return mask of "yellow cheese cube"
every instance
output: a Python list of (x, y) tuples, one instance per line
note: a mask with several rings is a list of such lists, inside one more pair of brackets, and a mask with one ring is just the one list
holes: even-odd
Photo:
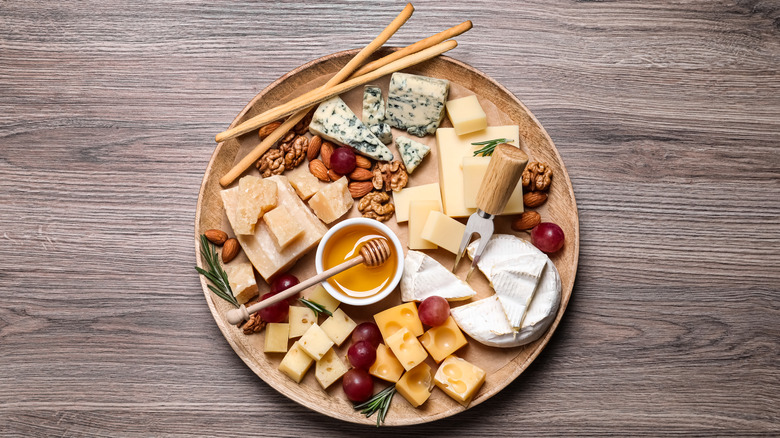
[(265, 212), (270, 210), (277, 205), (277, 185), (272, 181), (265, 180), (248, 174), (239, 180), (238, 191), (238, 201), (233, 228), (237, 234), (253, 234), (255, 225), (258, 220)]
[(334, 343), (340, 346), (344, 341), (353, 331), (357, 324), (339, 308), (332, 313), (332, 316), (327, 318), (322, 324), (321, 328)]
[(436, 211), (440, 211), (440, 204), (436, 201), (412, 201), (410, 205), (409, 227), (408, 246), (409, 249), (437, 249), (436, 245), (422, 238), (421, 234), (430, 213)]
[(407, 187), (398, 192), (393, 192), (393, 200), (395, 207), (395, 212), (397, 223), (401, 223), (409, 220), (410, 203), (413, 201), (438, 201), (441, 209), (441, 198), (440, 187), (438, 183), (433, 183), (411, 187)]
[(285, 173), (288, 178), (290, 183), (298, 195), (303, 200), (307, 200), (323, 187), (325, 184), (317, 179), (309, 170), (307, 166), (299, 166), (294, 169)]
[(404, 368), (388, 347), (384, 344), (379, 344), (376, 351), (376, 360), (369, 370), (370, 374), (381, 379), (391, 382), (397, 382), (403, 373), (404, 372)]
[(396, 332), (385, 340), (387, 345), (404, 368), (408, 371), (415, 367), (426, 359), (428, 355), (426, 351), (415, 336), (407, 328), (402, 328)]
[(442, 325), (430, 329), (422, 335), (419, 339), (422, 344), (437, 363), (441, 361), (454, 352), (468, 343), (454, 319), (450, 316)]
[(403, 375), (396, 384), (396, 389), (412, 406), (417, 407), (421, 405), (430, 397), (433, 384), (433, 379), (430, 366), (425, 363), (421, 363), (416, 367)]
[(462, 359), (455, 356), (449, 356), (439, 367), (435, 375), (434, 380), (435, 385), (441, 389), (451, 397), (463, 405), (467, 406), (484, 383), (486, 374), (484, 370)]
[(298, 342), (302, 350), (315, 360), (320, 360), (325, 353), (335, 344), (333, 342), (319, 325), (313, 324), (302, 336)]
[(354, 203), (353, 199), (348, 189), (348, 179), (345, 177), (344, 177), (328, 185), (320, 190), (309, 199), (309, 205), (318, 217), (324, 222), (328, 224), (338, 219), (349, 211)]
[(314, 360), (305, 352), (301, 348), (298, 341), (296, 341), (289, 350), (282, 360), (278, 369), (299, 384), (305, 374), (314, 362)]
[(420, 235), (421, 238), (453, 253), (457, 254), (466, 226), (462, 223), (445, 215), (439, 211), (431, 211)]
[[(441, 190), (443, 206), (443, 212), (449, 217), (466, 217), (477, 210), (465, 207), (463, 194), (464, 188), (464, 181), (462, 167), (462, 157), (471, 156), (474, 150), (479, 147), (470, 143), (503, 138), (513, 140), (512, 145), (519, 145), (519, 127), (515, 125), (504, 126), (488, 127), (483, 130), (461, 136), (457, 135), (453, 128), (439, 128), (436, 132), (436, 136), (438, 152), (437, 156), (439, 168), (439, 182)], [(505, 209), (504, 214), (520, 213)]]
[(289, 309), (289, 314), (288, 318), (290, 326), (289, 333), (289, 338), (294, 338), (302, 336), (309, 328), (317, 322), (317, 318), (313, 310), (307, 307), (295, 306), (291, 306)]
[(275, 239), (280, 248), (285, 248), (294, 240), (302, 235), (304, 231), (303, 227), (290, 213), (289, 209), (281, 205), (266, 213), (263, 218), (269, 229), (272, 235)]
[(447, 113), (456, 133), (462, 135), (487, 128), (487, 117), (478, 100), (475, 95), (464, 97), (446, 102)]
[(390, 336), (402, 328), (407, 328), (415, 337), (423, 334), (423, 326), (418, 316), (417, 307), (414, 302), (409, 302), (385, 310), (374, 315), (374, 318), (382, 335), (385, 340)]
[[(465, 208), (477, 208), (477, 196), (488, 167), (491, 157), (482, 157), (484, 156), (470, 157), (467, 156), (462, 158), (462, 167), (464, 184), (463, 199)], [(511, 214), (520, 213), (524, 212), (522, 181), (518, 181), (504, 209), (504, 214)]]
[(290, 325), (287, 323), (267, 323), (265, 330), (265, 341), (264, 352), (269, 353), (282, 353), (287, 352), (287, 349), (289, 337), (289, 329)]
[(224, 269), (228, 277), (229, 284), (233, 294), (239, 304), (245, 303), (258, 294), (258, 288), (255, 277), (253, 267), (243, 254), (224, 266)]
[(331, 348), (320, 360), (316, 362), (315, 371), (315, 379), (319, 382), (323, 389), (326, 389), (333, 383), (343, 376), (348, 370), (348, 368), (344, 361), (338, 356), (334, 349)]
[(322, 305), (327, 311), (334, 312), (337, 308), (342, 303), (328, 293), (320, 283), (314, 289), (312, 293), (308, 296), (308, 300), (316, 303)]

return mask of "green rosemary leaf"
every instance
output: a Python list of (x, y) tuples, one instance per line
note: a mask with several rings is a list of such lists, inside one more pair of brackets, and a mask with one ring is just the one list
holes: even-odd
[(219, 261), (217, 252), (214, 246), (208, 240), (204, 235), (200, 235), (200, 244), (201, 254), (208, 269), (203, 269), (196, 266), (195, 268), (197, 272), (205, 277), (212, 283), (208, 285), (209, 289), (218, 296), (234, 305), (235, 307), (239, 307), (237, 301), (233, 295), (226, 272), (221, 265)]
[(477, 155), (487, 156), (491, 156), (498, 144), (507, 143), (514, 141), (504, 138), (497, 139), (489, 140), (478, 142), (473, 142), (472, 145), (479, 146), (483, 146), (483, 147), (473, 152), (473, 156), (479, 156)]
[(308, 300), (303, 298), (299, 298), (299, 302), (300, 302), (314, 311), (316, 317), (320, 314), (324, 314), (328, 316), (333, 316), (331, 311), (327, 310), (324, 306), (316, 302)]
[(377, 427), (381, 426), (384, 421), (390, 406), (392, 399), (396, 392), (396, 385), (392, 385), (376, 394), (370, 400), (354, 406), (354, 409), (359, 411), (368, 418), (375, 413), (377, 413)]

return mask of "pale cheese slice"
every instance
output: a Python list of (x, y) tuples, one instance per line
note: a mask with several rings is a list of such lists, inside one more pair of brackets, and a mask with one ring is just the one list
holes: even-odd
[(495, 340), (499, 340), (506, 336), (514, 336), (514, 331), (510, 324), (496, 295), (495, 295), (461, 306), (452, 308), (450, 312), (453, 318), (461, 329), (472, 338), (483, 344), (493, 346), (503, 346)]
[(404, 260), (404, 271), (400, 284), (402, 301), (421, 301), (431, 296), (439, 296), (449, 301), (458, 301), (470, 299), (476, 295), (475, 291), (466, 283), (456, 277), (453, 273), (431, 257), (421, 252), (409, 250)]
[(277, 203), (277, 186), (271, 182), (252, 175), (247, 175), (240, 179), (238, 186), (239, 193), (237, 206), (235, 214), (235, 219), (231, 224), (234, 230), (238, 234), (252, 234), (259, 218), (263, 217), (264, 213), (274, 208)]
[(493, 267), (493, 275), (491, 279), (491, 285), (495, 291), (513, 328), (517, 329), (521, 327), (527, 309), (533, 297), (539, 280), (546, 265), (548, 257), (528, 254), (521, 255), (514, 259), (509, 259), (498, 264)]

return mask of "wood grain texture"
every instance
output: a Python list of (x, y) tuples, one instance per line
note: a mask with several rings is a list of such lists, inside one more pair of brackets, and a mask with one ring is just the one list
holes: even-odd
[(516, 381), (492, 399), (449, 420), (399, 429), (371, 429), (330, 419), (293, 403), (258, 379), (230, 349), (210, 315), (194, 272), (192, 229), (199, 184), (214, 147), (213, 139), (258, 91), (289, 70), (328, 53), (362, 47), (400, 11), (405, 2), (217, 2), (213, 3), (114, 1), (68, 3), (0, 1), (0, 294), (0, 434), (32, 436), (168, 436), (223, 435), (237, 424), (262, 436), (401, 434), (412, 436), (631, 435), (768, 436), (780, 434), (780, 297), (780, 4), (770, 1), (601, 2), (541, 1), (463, 1), (415, 3), (415, 15), (389, 43), (402, 46), (470, 18), (475, 23), (450, 56), (475, 66), (506, 86), (535, 113), (557, 145), (572, 179), (580, 215), (581, 245), (577, 282), (567, 312), (544, 352)]

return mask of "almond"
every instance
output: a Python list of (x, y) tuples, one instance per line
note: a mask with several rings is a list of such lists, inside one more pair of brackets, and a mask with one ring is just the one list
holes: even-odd
[(534, 208), (539, 206), (546, 202), (548, 196), (546, 193), (538, 191), (534, 191), (523, 194), (523, 200), (524, 206), (530, 208)]
[(315, 134), (310, 141), (307, 152), (307, 160), (312, 161), (319, 156), (322, 143), (321, 137)]
[(373, 165), (370, 159), (369, 159), (365, 157), (364, 156), (356, 155), (356, 166), (359, 168), (367, 169), (371, 169), (372, 165)]
[(220, 230), (216, 229), (208, 229), (204, 234), (207, 239), (212, 243), (219, 246), (224, 244), (227, 239), (228, 239), (228, 235), (224, 232)]
[(337, 173), (331, 169), (332, 170), (328, 170), (328, 176), (331, 182), (332, 181), (336, 181), (344, 176), (342, 175)]
[(311, 173), (321, 181), (326, 182), (330, 181), (328, 174), (328, 170), (322, 161), (318, 159), (314, 159), (309, 162), (309, 169)]
[(282, 121), (275, 121), (261, 127), (258, 132), (258, 135), (260, 139), (261, 140), (265, 138), (273, 132), (280, 126), (282, 125)]
[(355, 170), (348, 175), (348, 179), (355, 181), (367, 181), (373, 179), (373, 172), (365, 168), (357, 167), (356, 166)]
[(228, 263), (234, 259), (237, 256), (241, 249), (238, 241), (234, 238), (230, 238), (224, 243), (222, 251), (222, 259), (223, 263)]
[(520, 216), (512, 221), (511, 228), (516, 231), (530, 230), (541, 222), (541, 217), (539, 213), (534, 211), (526, 211)]
[(335, 148), (334, 144), (328, 141), (323, 141), (321, 147), (320, 153), (321, 155), (321, 159), (324, 165), (330, 170), (330, 158)]
[(366, 195), (373, 190), (373, 185), (371, 181), (355, 181), (349, 183), (348, 188), (352, 197), (355, 198), (361, 198)]

